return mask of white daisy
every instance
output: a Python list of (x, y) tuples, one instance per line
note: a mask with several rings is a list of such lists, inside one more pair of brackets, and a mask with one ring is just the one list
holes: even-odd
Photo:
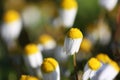
[(2, 37), (5, 41), (8, 46), (8, 48), (13, 47), (16, 43), (15, 42), (19, 36), (22, 28), (22, 22), (20, 16), (20, 15), (17, 11), (13, 10), (10, 10), (8, 11), (4, 14), (3, 19), (4, 20), (1, 28), (1, 35)]
[(73, 26), (76, 15), (78, 7), (77, 2), (76, 0), (62, 0), (61, 4), (61, 8), (60, 13), (61, 23), (62, 23), (64, 27), (72, 27)]
[(25, 53), (24, 57), (25, 57), (27, 61), (33, 69), (34, 68), (35, 68), (41, 65), (43, 60), (42, 55), (42, 54), (39, 50), (36, 44), (30, 44), (26, 45), (25, 49)]
[(99, 62), (101, 61), (99, 61), (95, 58), (91, 58), (87, 63), (84, 68), (84, 71), (83, 75), (82, 80), (87, 80), (92, 78), (96, 75), (97, 71), (101, 68), (102, 64)]
[(56, 47), (56, 43), (54, 39), (49, 35), (45, 34), (44, 34), (40, 36), (39, 39), (39, 46), (38, 44), (39, 49), (46, 50), (50, 50), (55, 48)]
[(53, 58), (45, 58), (41, 66), (41, 68), (43, 75), (43, 80), (60, 80), (60, 74), (59, 65), (57, 61)]
[(75, 28), (71, 28), (68, 32), (66, 38), (65, 36), (64, 47), (64, 52), (65, 50), (66, 54), (71, 55), (73, 55), (73, 54), (78, 52), (80, 47), (80, 45), (82, 41), (83, 35), (81, 31), (79, 29)]

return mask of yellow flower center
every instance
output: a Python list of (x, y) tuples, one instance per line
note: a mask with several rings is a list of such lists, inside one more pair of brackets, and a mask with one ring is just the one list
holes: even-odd
[(111, 60), (110, 65), (114, 67), (115, 70), (119, 72), (120, 71), (119, 66), (116, 62)]
[(100, 62), (95, 58), (91, 58), (88, 62), (88, 66), (93, 70), (98, 70), (101, 66)]
[(34, 44), (27, 44), (29, 45), (25, 46), (25, 53), (28, 54), (28, 55), (37, 53), (39, 51), (38, 47)]
[(69, 34), (67, 34), (69, 38), (75, 39), (79, 38), (83, 38), (83, 35), (81, 31), (77, 28), (71, 28), (68, 33)]
[(61, 7), (68, 10), (73, 8), (77, 8), (78, 7), (77, 2), (76, 0), (62, 0)]
[(111, 62), (111, 59), (108, 57), (109, 56), (103, 53), (101, 53), (97, 55), (96, 58), (100, 61), (104, 63), (108, 63)]
[(39, 37), (39, 41), (41, 44), (45, 44), (50, 41), (54, 39), (50, 36), (46, 34), (44, 34)]
[(26, 75), (22, 75), (20, 79), (21, 80), (39, 80), (35, 77)]
[(89, 52), (91, 50), (92, 46), (91, 42), (89, 42), (91, 41), (85, 38), (82, 40), (82, 41), (80, 49), (86, 52)]
[(4, 15), (4, 21), (8, 23), (11, 22), (15, 21), (20, 18), (20, 16), (18, 12), (13, 10), (9, 10), (11, 11), (7, 11)]
[(58, 63), (55, 59), (51, 58), (45, 58), (41, 66), (41, 70), (46, 73), (53, 72), (55, 70), (58, 65)]

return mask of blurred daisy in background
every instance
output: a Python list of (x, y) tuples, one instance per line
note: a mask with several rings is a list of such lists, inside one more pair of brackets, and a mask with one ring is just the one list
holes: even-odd
[(89, 24), (86, 29), (86, 37), (91, 41), (94, 46), (98, 40), (98, 35), (99, 37), (97, 30), (96, 24), (94, 22), (93, 24)]
[(40, 24), (41, 18), (41, 13), (40, 8), (35, 5), (27, 5), (22, 11), (22, 19), (23, 17), (24, 26), (29, 28), (33, 27), (31, 28), (38, 26)]
[(118, 1), (119, 0), (98, 0), (100, 5), (101, 6), (105, 8), (106, 10), (111, 11), (114, 9)]
[(53, 56), (54, 49), (56, 46), (56, 42), (53, 37), (47, 34), (43, 34), (39, 36), (39, 40), (38, 45), (39, 50), (43, 51), (43, 55), (48, 56)]
[(41, 68), (43, 76), (43, 80), (60, 80), (60, 71), (58, 62), (53, 58), (45, 58), (41, 66)]
[(72, 27), (74, 23), (75, 19), (77, 13), (78, 5), (76, 0), (62, 0), (60, 6), (61, 7), (60, 12), (60, 16), (61, 22), (64, 27)]
[(98, 20), (98, 22), (88, 26), (87, 30), (86, 34), (87, 32), (87, 38), (91, 40), (93, 44), (96, 44), (97, 42), (101, 45), (105, 45), (104, 46), (109, 44), (110, 41), (112, 36), (111, 30), (108, 24), (109, 23), (106, 23), (102, 18)]
[(20, 34), (22, 27), (22, 23), (20, 13), (15, 10), (9, 10), (5, 12), (3, 18), (3, 23), (1, 27), (1, 35), (7, 45), (8, 49), (11, 48), (15, 48), (15, 47), (17, 43), (18, 42), (16, 42)]
[(80, 49), (78, 53), (79, 54), (75, 54), (78, 55), (76, 57), (77, 61), (80, 61), (90, 58), (92, 55), (91, 51), (93, 47), (93, 45), (91, 41), (85, 37), (84, 37), (81, 44)]
[(25, 54), (23, 55), (24, 57), (24, 59), (26, 66), (29, 70), (30, 74), (38, 76), (39, 78), (43, 78), (42, 77), (41, 71), (39, 67), (40, 67), (43, 61), (42, 53), (41, 53), (36, 44), (31, 44), (33, 43), (26, 45), (25, 48)]
[(98, 21), (100, 22), (97, 23), (97, 30), (99, 37), (99, 42), (101, 45), (105, 45), (109, 44), (110, 41), (112, 36), (111, 30), (109, 25), (107, 24), (109, 23), (107, 23), (103, 20), (102, 19)]

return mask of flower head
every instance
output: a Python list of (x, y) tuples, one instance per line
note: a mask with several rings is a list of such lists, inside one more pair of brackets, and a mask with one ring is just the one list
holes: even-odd
[(44, 58), (43, 64), (42, 62), (41, 68), (43, 72), (48, 73), (54, 71), (58, 65), (58, 63), (55, 59), (51, 58), (46, 58), (45, 60)]
[(101, 67), (101, 63), (95, 58), (91, 58), (88, 62), (88, 66), (93, 70), (97, 70)]
[[(84, 68), (83, 80), (88, 80), (89, 78), (92, 79), (96, 74), (97, 76), (97, 72), (101, 69), (102, 65), (100, 61), (93, 57), (91, 58), (90, 59), (87, 63)], [(96, 80), (95, 78), (94, 80)]]
[(43, 73), (43, 80), (60, 80), (60, 74), (59, 65), (57, 61), (53, 58), (45, 58), (41, 66), (41, 69)]
[(65, 36), (64, 46), (64, 50), (65, 50), (67, 54), (73, 55), (73, 54), (78, 52), (79, 50), (80, 45), (82, 41), (83, 35), (81, 31), (77, 28), (71, 28), (68, 32), (66, 38)]
[(1, 35), (7, 45), (8, 49), (15, 48), (17, 44), (16, 40), (17, 40), (20, 34), (22, 27), (22, 22), (20, 16), (20, 15), (17, 11), (13, 10), (9, 10), (5, 12), (3, 16), (3, 23), (0, 30)]
[(56, 44), (55, 40), (49, 35), (45, 34), (44, 34), (39, 37), (39, 41), (40, 45), (44, 48), (42, 49), (49, 50), (55, 48)]
[(24, 59), (26, 64), (29, 64), (26, 66), (29, 66), (33, 68), (35, 68), (39, 67), (42, 63), (43, 59), (42, 54), (39, 50), (36, 44), (32, 43), (30, 44), (29, 44), (25, 46), (25, 50)]

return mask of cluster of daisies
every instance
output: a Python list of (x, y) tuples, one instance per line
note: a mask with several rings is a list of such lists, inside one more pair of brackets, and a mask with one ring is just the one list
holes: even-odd
[[(37, 44), (35, 43), (30, 43), (25, 46), (24, 47), (23, 54), (21, 54), (23, 57), (25, 65), (29, 74), (27, 75), (21, 75), (21, 76), (20, 80), (59, 80), (61, 79), (60, 68), (63, 63), (65, 63), (69, 60), (69, 56), (73, 56), (73, 60), (74, 70), (76, 70), (76, 65), (77, 67), (76, 60), (82, 59), (79, 57), (75, 55), (81, 51), (82, 51), (86, 53), (90, 51), (92, 45), (88, 39), (84, 38), (83, 37), (83, 33), (77, 28), (71, 28), (73, 26), (75, 19), (75, 17), (77, 13), (78, 5), (76, 0), (62, 0), (60, 12), (60, 16), (59, 17), (55, 23), (56, 24), (70, 28), (66, 35), (64, 38), (64, 42), (61, 42), (61, 44), (57, 44), (53, 37), (47, 34), (42, 34), (38, 39), (39, 42)], [(82, 78), (82, 80), (114, 80), (114, 79), (118, 74), (120, 69), (118, 64), (113, 60), (109, 58), (110, 57), (105, 54), (101, 53), (94, 57), (90, 57), (84, 68)], [(14, 10), (11, 10), (6, 12), (3, 18), (3, 23), (0, 30), (2, 38), (3, 38), (7, 46), (8, 51), (18, 47), (18, 43), (17, 40), (20, 34), (23, 27), (22, 26), (22, 20), (19, 13)], [(112, 10), (115, 6), (118, 0), (99, 0), (99, 2), (101, 5), (102, 6), (109, 10)], [(76, 71), (76, 80), (78, 80), (78, 75)], [(94, 39), (93, 37), (92, 40)]]

